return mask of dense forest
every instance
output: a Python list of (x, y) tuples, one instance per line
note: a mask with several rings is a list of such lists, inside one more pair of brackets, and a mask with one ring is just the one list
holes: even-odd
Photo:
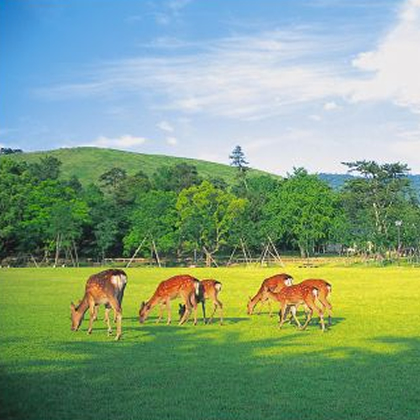
[(195, 165), (184, 162), (159, 168), (150, 176), (141, 170), (129, 175), (123, 168), (114, 167), (101, 174), (95, 183), (83, 185), (75, 175), (64, 180), (60, 175), (61, 161), (52, 156), (46, 156), (35, 162), (14, 160), (6, 156), (0, 160), (0, 258), (4, 264), (12, 258), (22, 257), (57, 264), (62, 258), (76, 265), (80, 260), (89, 258), (98, 261), (111, 257), (131, 256), (136, 250), (138, 256), (165, 258), (169, 261), (203, 258), (209, 263), (214, 259), (229, 255), (238, 247), (246, 248), (250, 254), (259, 255), (269, 241), (282, 251), (294, 251), (304, 256), (333, 249), (384, 255), (391, 251), (401, 253), (419, 249), (420, 227), (420, 204), (411, 184), (407, 166), (401, 163), (381, 164), (371, 161), (345, 162), (350, 174), (338, 188), (333, 188), (324, 180), (300, 167), (284, 178), (277, 178), (267, 175), (249, 175), (248, 164), (239, 146), (229, 158), (236, 172), (236, 180), (230, 185), (222, 178), (200, 175)]

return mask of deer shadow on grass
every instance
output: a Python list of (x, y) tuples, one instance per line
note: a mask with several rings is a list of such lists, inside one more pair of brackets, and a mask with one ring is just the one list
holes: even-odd
[(1, 400), (0, 413), (4, 419), (95, 419), (99, 418), (128, 419), (146, 418), (150, 420), (168, 418), (176, 420), (194, 417), (198, 420), (226, 419), (265, 420), (290, 418), (321, 419), (415, 419), (420, 418), (420, 398), (416, 384), (420, 375), (420, 338), (382, 337), (367, 341), (364, 348), (338, 344), (327, 334), (323, 334), (314, 326), (303, 333), (290, 329), (279, 330), (267, 326), (259, 328), (257, 335), (247, 336), (248, 332), (235, 325), (230, 328), (196, 328), (191, 325), (163, 328), (153, 323), (145, 323), (139, 328), (133, 321), (122, 331), (135, 329), (138, 334), (126, 333), (121, 342), (105, 341), (103, 337), (87, 336), (82, 340), (53, 341), (44, 343), (44, 352), (59, 355), (54, 358), (23, 357), (18, 368), (2, 363)]

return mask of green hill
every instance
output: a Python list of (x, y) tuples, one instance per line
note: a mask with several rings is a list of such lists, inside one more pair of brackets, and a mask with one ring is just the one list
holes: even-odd
[[(234, 182), (236, 172), (235, 168), (223, 164), (194, 159), (160, 155), (153, 155), (130, 152), (118, 150), (89, 147), (80, 147), (76, 148), (66, 148), (49, 151), (21, 153), (6, 156), (13, 159), (25, 161), (29, 163), (35, 162), (48, 155), (53, 156), (62, 162), (61, 173), (61, 178), (67, 178), (76, 175), (83, 184), (96, 183), (100, 175), (114, 167), (118, 167), (124, 169), (130, 176), (141, 170), (150, 176), (159, 168), (163, 166), (169, 166), (181, 163), (188, 163), (196, 166), (199, 174), (204, 178), (211, 177), (216, 177), (221, 178), (230, 184)], [(250, 175), (262, 174), (271, 175), (265, 172), (254, 169), (250, 171)]]

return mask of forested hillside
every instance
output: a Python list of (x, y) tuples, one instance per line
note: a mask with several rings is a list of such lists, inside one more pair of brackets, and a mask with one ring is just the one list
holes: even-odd
[(173, 261), (204, 256), (208, 264), (239, 249), (242, 253), (257, 256), (269, 245), (282, 251), (296, 251), (305, 256), (324, 251), (332, 244), (336, 250), (350, 248), (357, 251), (384, 255), (393, 250), (419, 250), (420, 224), (420, 207), (418, 197), (412, 187), (407, 166), (399, 163), (381, 164), (371, 161), (359, 161), (345, 164), (354, 176), (311, 175), (303, 168), (297, 168), (285, 178), (250, 170), (239, 145), (229, 157), (231, 166), (184, 159), (142, 155), (111, 150), (91, 149), (60, 150), (47, 154), (28, 154), (20, 153), (4, 156), (0, 160), (0, 258), (23, 255), (57, 264), (61, 258), (76, 264), (80, 257), (101, 260), (106, 257), (130, 256), (138, 249), (138, 256), (163, 257)]
[[(195, 159), (161, 155), (151, 155), (111, 149), (88, 147), (79, 147), (75, 148), (66, 148), (49, 151), (25, 153), (19, 153), (8, 155), (0, 156), (0, 159), (8, 157), (18, 161), (24, 161), (31, 164), (37, 162), (42, 158), (46, 156), (51, 156), (57, 158), (62, 163), (60, 171), (60, 178), (64, 179), (76, 176), (84, 186), (90, 183), (97, 183), (100, 175), (105, 172), (114, 167), (120, 168), (126, 171), (128, 175), (132, 175), (140, 170), (150, 177), (161, 167), (185, 163), (193, 165), (197, 168), (198, 173), (204, 178), (218, 178), (222, 179), (229, 184), (233, 183), (235, 178), (235, 169), (227, 165)], [(251, 170), (249, 175), (259, 174), (263, 174), (263, 171)]]

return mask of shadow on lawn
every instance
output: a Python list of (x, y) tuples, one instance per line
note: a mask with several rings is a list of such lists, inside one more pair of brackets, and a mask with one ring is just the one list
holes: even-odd
[(386, 345), (386, 351), (380, 353), (353, 347), (349, 344), (344, 346), (323, 346), (321, 350), (310, 352), (304, 349), (308, 342), (318, 339), (320, 334), (317, 330), (307, 335), (300, 333), (276, 334), (265, 340), (243, 338), (243, 332), (221, 328), (167, 327), (149, 323), (141, 327), (128, 326), (139, 333), (137, 337), (131, 336), (121, 342), (101, 342), (89, 340), (52, 343), (46, 350), (59, 351), (63, 357), (59, 362), (49, 359), (20, 365), (20, 372), (10, 376), (2, 375), (0, 415), (4, 419), (139, 419), (257, 419), (402, 419), (420, 419), (420, 396), (417, 386), (419, 375), (420, 340), (416, 338), (383, 337), (370, 343)]

